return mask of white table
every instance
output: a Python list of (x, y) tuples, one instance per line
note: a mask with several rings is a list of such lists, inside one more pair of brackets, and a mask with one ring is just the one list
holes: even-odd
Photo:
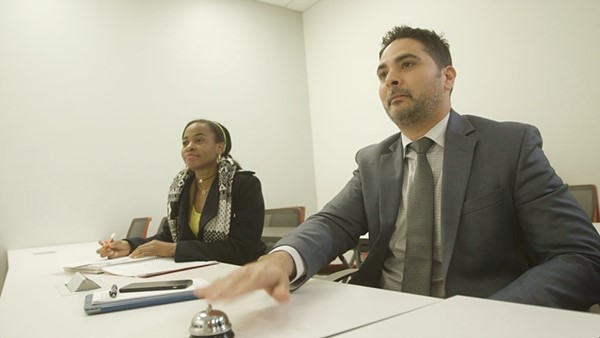
[[(201, 300), (176, 303), (89, 316), (83, 312), (84, 293), (62, 297), (54, 286), (67, 283), (73, 274), (62, 271), (62, 265), (97, 258), (95, 253), (96, 243), (77, 244), (8, 251), (8, 271), (0, 304), (0, 338), (32, 337), (36, 336), (55, 337), (117, 338), (122, 337), (189, 337), (188, 330), (191, 319), (196, 313), (206, 308), (206, 302)], [(312, 280), (292, 295), (290, 303), (279, 305), (261, 290), (235, 301), (213, 304), (214, 308), (224, 311), (230, 318), (236, 337), (323, 337), (364, 325), (440, 301), (437, 299), (351, 285)], [(142, 280), (158, 280), (192, 278), (201, 278), (211, 281), (235, 269), (234, 265), (218, 264), (211, 266), (159, 276)], [(91, 279), (108, 285), (115, 283), (120, 286), (139, 279), (101, 274), (97, 275), (86, 275)]]
[[(600, 337), (600, 315), (457, 296), (442, 301), (438, 299), (350, 285), (311, 280), (292, 296), (291, 302), (279, 305), (261, 290), (235, 301), (213, 304), (215, 308), (224, 311), (229, 317), (237, 337), (321, 337), (339, 334), (340, 337), (380, 337), (384, 336), (433, 337)], [(62, 297), (54, 286), (67, 283), (73, 274), (64, 272), (61, 267), (72, 262), (95, 259), (96, 242), (76, 244), (8, 251), (8, 271), (0, 303), (0, 338), (39, 337), (111, 337), (188, 337), (188, 326), (193, 315), (207, 307), (203, 300), (184, 302), (89, 316), (83, 312), (84, 293)], [(159, 280), (189, 278), (201, 278), (212, 281), (234, 270), (236, 266), (219, 264), (211, 266), (159, 276), (143, 280)], [(87, 275), (92, 279), (107, 285), (114, 283), (120, 286), (139, 279), (106, 275)], [(600, 224), (596, 223), (595, 227), (600, 230)]]
[(415, 337), (476, 338), (484, 337), (489, 338), (499, 337), (524, 338), (534, 337), (555, 338), (600, 337), (600, 316), (596, 314), (548, 308), (460, 296), (456, 296), (448, 299), (414, 311), (351, 331), (339, 335), (340, 338), (363, 337)]

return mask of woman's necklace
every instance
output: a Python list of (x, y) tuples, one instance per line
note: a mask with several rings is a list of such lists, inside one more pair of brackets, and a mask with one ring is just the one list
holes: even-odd
[[(212, 178), (216, 176), (218, 174), (216, 173), (212, 175), (203, 179), (198, 179), (197, 181), (200, 188), (201, 193), (202, 195), (206, 195), (208, 193), (208, 189), (204, 189), (202, 186), (202, 184), (203, 182)], [(210, 189), (210, 186), (209, 187)]]

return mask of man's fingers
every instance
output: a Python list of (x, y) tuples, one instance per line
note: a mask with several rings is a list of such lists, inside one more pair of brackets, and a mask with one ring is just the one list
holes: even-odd
[(207, 296), (209, 287), (202, 287), (204, 288), (195, 289), (194, 292), (195, 297), (201, 299), (205, 299), (209, 298)]
[(272, 290), (270, 294), (275, 300), (281, 303), (283, 303), (289, 301), (290, 297), (289, 286), (289, 280), (286, 278), (282, 279), (280, 279), (280, 280)]
[(194, 291), (196, 297), (205, 299), (208, 301), (212, 301), (220, 299), (231, 299), (257, 288), (256, 287), (252, 288), (255, 282), (246, 272), (247, 268), (245, 267), (235, 271), (223, 278), (215, 280), (212, 284)]
[(224, 299), (231, 299), (253, 290), (254, 280), (248, 276), (243, 269), (236, 271), (229, 276), (216, 281), (210, 289), (207, 295), (209, 300)]
[(289, 279), (282, 270), (271, 268), (264, 263), (259, 262), (248, 265), (233, 272), (229, 275), (221, 279), (214, 281), (211, 285), (195, 290), (194, 295), (199, 298), (203, 298), (210, 302), (217, 300), (233, 299), (253, 291), (263, 289), (275, 299), (279, 302), (286, 302), (290, 299), (289, 286)]

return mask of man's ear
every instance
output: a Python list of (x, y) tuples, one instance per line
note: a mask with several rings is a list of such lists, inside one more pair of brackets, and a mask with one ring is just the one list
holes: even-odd
[(450, 91), (452, 90), (454, 86), (454, 82), (457, 75), (455, 68), (452, 66), (448, 66), (443, 69), (443, 73), (445, 77), (444, 86), (446, 90)]

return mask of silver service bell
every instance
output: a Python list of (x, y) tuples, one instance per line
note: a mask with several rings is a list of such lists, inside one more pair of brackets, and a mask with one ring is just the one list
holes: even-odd
[(217, 310), (213, 310), (211, 305), (209, 303), (206, 310), (199, 312), (192, 318), (190, 328), (189, 327), (190, 338), (202, 337), (203, 338), (230, 338), (234, 337), (234, 332), (232, 331), (232, 327), (227, 316), (224, 312)]

